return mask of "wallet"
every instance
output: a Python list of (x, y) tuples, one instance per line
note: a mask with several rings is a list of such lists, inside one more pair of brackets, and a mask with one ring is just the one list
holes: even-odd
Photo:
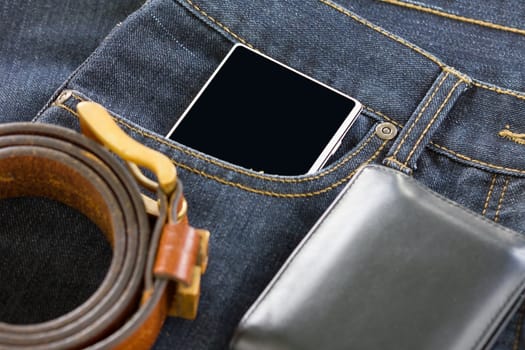
[(237, 350), (283, 350), (287, 349), (314, 350), (376, 350), (380, 349), (419, 350), (476, 350), (489, 348), (522, 301), (525, 287), (525, 238), (435, 193), (405, 174), (382, 166), (370, 165), (360, 169), (295, 250), (278, 273), (243, 318), (236, 330), (230, 348)]

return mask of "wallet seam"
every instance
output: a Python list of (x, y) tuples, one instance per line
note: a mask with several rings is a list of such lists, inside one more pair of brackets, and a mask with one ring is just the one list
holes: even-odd
[[(489, 321), (484, 327), (483, 331), (476, 341), (474, 345), (471, 349), (474, 350), (480, 349), (479, 345), (487, 331), (491, 328), (491, 326), (497, 318), (501, 315), (504, 310), (508, 308), (508, 305), (512, 302), (510, 301), (515, 301), (517, 294), (521, 294), (521, 292), (525, 286), (525, 278), (522, 279), (508, 296), (505, 301), (500, 307), (493, 315)], [(497, 329), (497, 327), (492, 330), (493, 331)], [(489, 335), (492, 337), (494, 334)]]
[(368, 166), (386, 173), (391, 173), (403, 176), (409, 181), (425, 192), (431, 195), (460, 210), (469, 216), (478, 221), (484, 222), (490, 225), (496, 229), (500, 231), (506, 232), (519, 239), (525, 244), (525, 238), (523, 235), (516, 232), (504, 226), (477, 214), (471, 210), (450, 199), (439, 194), (431, 190), (410, 176), (393, 169), (383, 166), (382, 166), (372, 164)]
[[(453, 201), (429, 189), (417, 181), (413, 178), (393, 169), (382, 166), (371, 165), (369, 166), (385, 173), (391, 173), (397, 175), (401, 175), (420, 189), (438, 199), (443, 201), (449, 205), (460, 210), (465, 214), (474, 219), (488, 224), (497, 230), (510, 234), (514, 237), (521, 240), (525, 243), (524, 237), (518, 233), (486, 218), (482, 216), (481, 217), (477, 215), (469, 209), (464, 207)], [(491, 327), (494, 321), (499, 318), (503, 311), (508, 308), (509, 302), (516, 300), (516, 295), (522, 292), (525, 286), (525, 277), (522, 277), (521, 280), (507, 297), (505, 301), (492, 316), (489, 322), (484, 327), (483, 331), (476, 341), (474, 345), (471, 349), (478, 349), (479, 345), (485, 334)], [(354, 178), (357, 180), (358, 177)]]
[[(253, 314), (262, 302), (265, 301), (268, 295), (279, 282), (289, 266), (294, 262), (297, 256), (308, 242), (318, 233), (318, 229), (325, 221), (331, 212), (332, 213), (343, 199), (348, 195), (350, 190), (363, 174), (366, 167), (370, 167), (385, 173), (390, 173), (397, 176), (401, 175), (407, 180), (425, 192), (455, 208), (459, 209), (468, 216), (474, 219), (488, 224), (492, 227), (501, 232), (505, 232), (521, 240), (525, 243), (525, 238), (521, 235), (484, 217), (480, 217), (470, 210), (449, 199), (438, 194), (421, 184), (412, 177), (393, 169), (379, 165), (369, 165), (358, 170), (355, 176), (343, 191), (343, 194), (337, 197), (320, 219), (312, 228), (310, 233), (296, 248), (274, 278), (253, 305), (247, 312), (241, 321), (238, 328), (235, 332), (231, 343), (232, 347), (238, 345), (240, 334), (239, 330), (247, 325), (248, 321)], [(476, 341), (472, 349), (476, 349), (481, 341), (484, 335), (496, 318), (498, 318), (507, 307), (511, 300), (515, 300), (516, 294), (525, 287), (525, 276), (521, 280), (507, 297), (505, 301), (492, 316), (489, 323), (484, 326), (484, 330)]]
[[(248, 320), (260, 304), (265, 300), (267, 296), (281, 279), (285, 272), (287, 267), (291, 265), (304, 246), (306, 245), (317, 232), (318, 228), (323, 224), (329, 215), (348, 194), (348, 190), (353, 187), (356, 181), (362, 176), (363, 172), (357, 169), (357, 173), (344, 190), (343, 196), (338, 196), (319, 220), (312, 229), (312, 234), (308, 235), (297, 247), (270, 283), (257, 300), (248, 311), (241, 321), (239, 328), (245, 325)], [(232, 340), (232, 345), (236, 345), (240, 337), (237, 330)]]

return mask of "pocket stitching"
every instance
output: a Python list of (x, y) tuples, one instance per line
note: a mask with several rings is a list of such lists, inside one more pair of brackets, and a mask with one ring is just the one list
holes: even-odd
[(217, 20), (202, 9), (196, 4), (193, 1), (189, 0), (185, 0), (185, 1), (188, 5), (192, 7), (202, 15), (214, 24), (237, 40), (244, 44), (245, 45), (253, 49), (255, 48), (246, 40), (236, 33), (234, 32), (228, 27), (222, 23)]
[(431, 7), (426, 4), (419, 4), (398, 0), (379, 0), (388, 4), (407, 8), (421, 12), (428, 13), (437, 16), (455, 20), (466, 23), (473, 24), (488, 28), (512, 33), (516, 34), (525, 35), (525, 29), (518, 28), (487, 21), (476, 18), (467, 17)]
[(286, 198), (302, 198), (311, 197), (323, 194), (336, 188), (349, 181), (356, 173), (361, 166), (368, 165), (376, 159), (384, 149), (388, 141), (384, 141), (370, 158), (367, 159), (346, 176), (328, 186), (315, 191), (300, 193), (286, 193), (263, 190), (248, 186), (241, 183), (230, 181), (218, 176), (209, 174), (206, 172), (176, 161), (172, 159), (175, 165), (201, 176), (214, 180), (220, 183), (241, 189), (250, 192), (271, 197)]
[[(300, 198), (311, 197), (323, 194), (336, 188), (350, 180), (360, 167), (371, 163), (379, 156), (389, 142), (389, 140), (384, 140), (372, 155), (358, 166), (346, 176), (321, 189), (313, 191), (301, 193), (288, 193), (269, 191), (256, 188), (237, 182), (231, 181), (219, 176), (210, 174), (204, 171), (179, 162), (172, 158), (169, 159), (177, 166), (193, 173), (229, 186), (235, 187), (246, 191), (262, 195), (281, 198)], [(174, 145), (172, 145), (161, 139), (142, 130), (136, 128), (120, 120), (119, 118), (113, 117), (116, 122), (130, 130), (137, 133), (142, 136), (166, 145), (175, 149), (179, 149)], [(61, 108), (75, 116), (79, 115), (74, 110), (67, 106), (62, 104), (54, 104), (55, 107)], [(275, 181), (289, 180), (288, 182), (308, 181), (308, 179), (285, 179), (265, 178), (261, 177), (261, 179)], [(367, 144), (374, 139), (375, 133), (372, 133), (365, 144)], [(364, 148), (363, 144), (359, 151), (354, 152), (356, 156)], [(239, 172), (238, 169), (228, 169), (235, 172)], [(185, 149), (181, 148), (181, 151), (186, 151)], [(216, 164), (220, 166), (225, 166), (222, 164)], [(256, 175), (247, 173), (252, 176)], [(204, 158), (205, 161), (210, 161)]]
[[(207, 157), (191, 150), (169, 142), (159, 137), (150, 134), (143, 130), (137, 128), (119, 118), (114, 118), (117, 122), (132, 131), (144, 137), (151, 139), (172, 149), (179, 151), (203, 161), (231, 171), (255, 178), (274, 182), (287, 183), (298, 183), (314, 181), (322, 178), (336, 171), (341, 167), (356, 157), (374, 138), (375, 132), (369, 132), (370, 134), (361, 144), (358, 148), (351, 153), (340, 160), (338, 162), (335, 166), (329, 168), (317, 174), (298, 179), (280, 178), (250, 172), (224, 163)], [(54, 105), (64, 109), (76, 116), (78, 114), (69, 107), (63, 104), (56, 104)], [(79, 101), (86, 101), (86, 99), (73, 92), (72, 97)], [(373, 126), (370, 130), (374, 130)]]

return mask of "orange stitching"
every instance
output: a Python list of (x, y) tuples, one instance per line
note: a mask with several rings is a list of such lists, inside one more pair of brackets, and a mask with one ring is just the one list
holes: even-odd
[(397, 0), (379, 0), (386, 3), (387, 3), (420, 11), (443, 17), (471, 24), (475, 24), (481, 26), (522, 35), (525, 35), (525, 30), (513, 27), (498, 24), (482, 20), (467, 17), (453, 14), (448, 12), (420, 5)]
[(409, 153), (404, 163), (406, 166), (413, 155), (415, 151), (428, 131), (437, 119), (440, 113), (445, 106), (447, 104), (454, 92), (457, 88), (462, 82), (461, 80), (458, 80), (452, 88), (451, 90), (439, 108), (418, 138), (416, 142)]
[(381, 112), (374, 109), (370, 107), (366, 106), (363, 105), (363, 107), (371, 112), (376, 114), (384, 119), (401, 128), (403, 127), (403, 125), (391, 118), (387, 116)]
[(236, 168), (215, 160), (206, 157), (187, 149), (171, 144), (164, 140), (134, 127), (119, 119), (115, 119), (118, 123), (139, 134), (144, 137), (152, 139), (173, 149), (175, 149), (211, 164), (213, 164), (225, 169), (229, 170), (252, 177), (269, 181), (285, 183), (297, 183), (313, 181), (323, 177), (335, 171), (352, 159), (357, 155), (371, 142), (375, 135), (373, 132), (360, 147), (340, 161), (340, 163), (335, 166), (324, 171), (314, 176), (299, 179), (277, 178), (254, 173), (241, 169)]
[(511, 131), (509, 125), (505, 125), (504, 129), (498, 132), (498, 136), (512, 141), (516, 143), (521, 145), (525, 145), (525, 133), (516, 133)]
[(446, 67), (442, 67), (443, 71), (448, 72), (453, 75), (460, 80), (468, 84), (472, 84), (472, 80), (469, 76), (458, 71), (452, 67), (448, 66), (444, 66)]
[(449, 149), (447, 147), (439, 145), (433, 142), (431, 142), (432, 145), (437, 148), (442, 150), (463, 160), (467, 161), (484, 166), (492, 168), (498, 170), (513, 172), (520, 174), (525, 174), (525, 170), (518, 169), (505, 167), (490, 163), (471, 158), (471, 157), (464, 155)]
[(497, 175), (493, 175), (492, 178), (488, 193), (484, 204), (482, 212), (482, 216), (485, 216), (487, 211), (490, 200), (491, 199), (495, 184), (496, 183)]
[[(175, 165), (182, 168), (199, 175), (216, 181), (220, 183), (258, 194), (282, 198), (299, 198), (310, 197), (322, 194), (334, 189), (349, 180), (357, 171), (356, 169), (350, 173), (350, 174), (336, 182), (326, 187), (316, 191), (301, 193), (281, 193), (261, 190), (244, 185), (240, 183), (233, 182), (217, 176), (209, 174), (201, 170), (194, 168), (170, 158)], [(362, 166), (370, 163), (376, 159), (389, 141), (385, 140), (372, 156), (362, 163)], [(78, 117), (78, 114), (70, 108), (61, 104), (55, 106), (63, 108), (74, 115)], [(155, 138), (143, 133), (143, 136), (150, 138)], [(116, 122), (120, 122), (119, 120), (113, 117)], [(124, 123), (120, 123), (126, 127), (128, 126)]]
[(445, 69), (460, 79), (471, 83), (472, 85), (501, 94), (509, 95), (519, 99), (525, 100), (525, 94), (519, 93), (512, 90), (492, 86), (479, 82), (472, 81), (465, 75), (460, 73), (443, 63), (434, 56), (428, 53), (422, 49), (390, 33), (382, 28), (371, 23), (351, 13), (351, 12), (340, 6), (332, 3), (327, 0), (318, 0), (322, 3), (330, 7), (375, 31), (409, 48), (427, 58), (445, 70)]
[(399, 43), (405, 46), (422, 55), (427, 58), (441, 67), (446, 65), (434, 56), (420, 48), (394, 35), (380, 27), (369, 22), (364, 19), (357, 16), (352, 13), (346, 9), (342, 7), (327, 0), (318, 0), (322, 3), (351, 18), (357, 22), (366, 26)]
[(386, 158), (384, 159), (390, 162), (394, 163), (400, 167), (402, 169), (407, 169), (411, 172), (413, 172), (413, 169), (412, 169), (406, 165), (400, 162), (395, 158), (391, 157)]
[(507, 177), (506, 178), (503, 189), (502, 189), (498, 203), (498, 204), (494, 219), (495, 222), (499, 222), (500, 216), (500, 214), (504, 198), (509, 184), (510, 179), (511, 178)]
[(359, 148), (341, 160), (339, 164), (316, 175), (298, 179), (277, 178), (254, 173), (241, 169), (236, 168), (227, 164), (211, 159), (192, 151), (170, 143), (153, 135), (151, 135), (119, 119), (115, 119), (118, 123), (135, 132), (144, 137), (152, 139), (173, 149), (175, 149), (211, 164), (213, 164), (222, 168), (248, 176), (273, 182), (288, 183), (297, 183), (313, 181), (321, 178), (335, 171), (352, 159), (357, 155), (371, 142), (376, 133), (372, 133)]
[(424, 112), (434, 98), (437, 93), (448, 76), (449, 74), (447, 71), (441, 78), (438, 84), (433, 92), (422, 108), (419, 112), (414, 121), (410, 126), (409, 128), (400, 142), (397, 146), (392, 156), (394, 158), (396, 157), (399, 152), (401, 147), (404, 143), (413, 130), (415, 126), (420, 119), (423, 115)]
[(516, 326), (515, 337), (513, 344), (513, 350), (517, 350), (520, 348), (521, 336), (521, 332), (523, 324), (525, 320), (525, 302), (521, 307), (518, 318)]
[[(452, 150), (444, 146), (442, 146), (434, 142), (430, 142), (433, 146), (453, 156), (455, 156), (463, 160), (498, 170), (507, 171), (525, 175), (525, 170), (505, 167), (475, 159)], [(172, 144), (170, 144), (163, 140), (146, 134), (139, 129), (135, 128), (121, 120), (116, 119), (118, 122), (132, 130), (135, 131), (143, 136), (153, 139), (171, 148), (176, 149), (189, 154), (205, 161), (213, 163), (211, 159), (204, 158), (199, 154), (194, 153), (190, 151)], [(308, 181), (308, 179), (279, 179), (269, 178), (250, 173), (246, 173), (245, 175), (252, 176), (263, 179), (273, 181), (287, 182), (288, 180), (293, 181)], [(80, 100), (86, 100), (81, 97), (73, 93), (72, 96)], [(225, 164), (217, 163), (216, 165), (229, 169)], [(238, 171), (237, 169), (232, 169), (230, 170)], [(374, 136), (375, 134), (370, 135)]]
[(223, 24), (212, 17), (198, 6), (198, 5), (194, 4), (191, 0), (186, 0), (186, 2), (196, 10), (206, 17), (215, 24), (228, 33), (233, 36), (233, 37), (247, 46), (251, 48), (253, 48), (253, 46), (244, 39), (237, 34), (235, 33), (229, 28)]
[[(431, 141), (431, 145), (453, 156), (455, 156), (463, 160), (498, 170), (507, 171), (525, 175), (525, 170), (505, 167), (490, 163), (478, 160), (454, 151), (444, 146), (443, 146)], [(170, 144), (163, 140), (147, 134), (138, 129), (137, 129), (121, 120), (117, 119), (115, 120), (123, 125), (147, 138), (153, 139), (171, 148), (176, 149), (194, 156), (207, 162), (212, 162), (212, 159), (203, 158), (200, 154), (196, 154), (190, 151), (172, 144)], [(266, 180), (282, 182), (295, 181), (307, 181), (310, 179), (278, 179), (261, 176), (247, 172), (245, 175), (252, 176)], [(86, 100), (74, 93), (71, 95), (81, 101)], [(225, 164), (217, 163), (216, 165), (230, 170)], [(236, 169), (231, 169), (232, 171), (239, 171)], [(77, 113), (71, 112), (75, 115)], [(370, 135), (374, 136), (375, 134)]]
[[(209, 174), (201, 170), (197, 169), (191, 167), (173, 160), (174, 164), (179, 167), (206, 178), (214, 180), (220, 183), (241, 189), (250, 192), (262, 195), (281, 198), (303, 198), (316, 196), (330, 191), (350, 180), (354, 176), (358, 169), (353, 170), (350, 174), (329, 186), (316, 191), (304, 193), (280, 193), (262, 190), (250, 187), (237, 182), (233, 182), (217, 176)], [(376, 159), (389, 141), (384, 141), (381, 145), (371, 157), (361, 164), (363, 165), (367, 165)]]
[(77, 117), (78, 117), (78, 114), (73, 110), (69, 107), (63, 104), (59, 103), (55, 103), (51, 106), (54, 106), (62, 108)]
[[(116, 122), (144, 137), (152, 139), (172, 149), (174, 149), (196, 158), (223, 168), (229, 170), (248, 176), (269, 181), (283, 183), (299, 183), (317, 180), (334, 172), (350, 161), (362, 151), (373, 139), (376, 134), (372, 132), (365, 141), (355, 150), (350, 154), (338, 161), (338, 164), (315, 175), (303, 177), (299, 179), (279, 178), (254, 173), (228, 165), (216, 160), (208, 158), (200, 154), (168, 142), (165, 140), (135, 127), (124, 121), (118, 118), (113, 118)], [(86, 101), (82, 97), (74, 93), (71, 96), (81, 101)], [(68, 110), (75, 115), (77, 115), (77, 113), (68, 108), (63, 108)]]
[(522, 100), (525, 100), (525, 94), (513, 91), (514, 90), (505, 89), (497, 87), (492, 86), (478, 82), (472, 81), (472, 85), (488, 90), (501, 94), (509, 95)]

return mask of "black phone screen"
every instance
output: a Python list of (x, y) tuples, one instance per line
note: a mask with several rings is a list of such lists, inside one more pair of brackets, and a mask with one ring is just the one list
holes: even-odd
[(285, 175), (305, 174), (316, 160), (353, 109), (356, 104), (352, 99), (242, 46), (236, 46), (197, 97), (174, 130), (170, 138), (197, 150), (228, 162), (250, 169), (267, 173)]

